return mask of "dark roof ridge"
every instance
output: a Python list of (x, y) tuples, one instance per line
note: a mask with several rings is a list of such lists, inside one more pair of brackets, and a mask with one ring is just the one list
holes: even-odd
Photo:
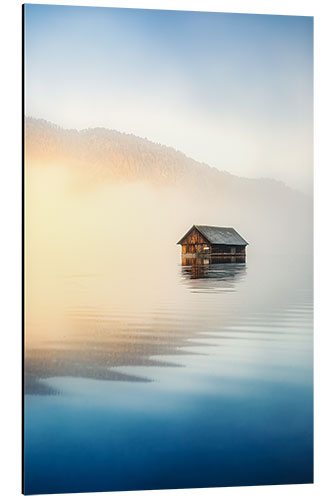
[(205, 225), (193, 225), (187, 232), (179, 241), (177, 244), (181, 244), (181, 243), (191, 232), (194, 228), (208, 241), (212, 244), (229, 245), (238, 245), (245, 246), (249, 243), (232, 227), (211, 226)]

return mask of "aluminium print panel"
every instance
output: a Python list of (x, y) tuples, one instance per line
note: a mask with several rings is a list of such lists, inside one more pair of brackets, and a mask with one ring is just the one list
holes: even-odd
[(23, 8), (24, 48), (24, 379), (24, 451), (23, 492), (33, 494), (313, 483), (313, 332), (312, 189), (313, 21), (312, 17), (234, 14), (25, 4)]

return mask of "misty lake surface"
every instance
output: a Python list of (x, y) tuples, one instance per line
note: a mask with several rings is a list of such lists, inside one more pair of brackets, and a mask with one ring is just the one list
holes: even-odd
[(27, 295), (25, 383), (25, 490), (26, 494), (120, 490), (163, 489), (313, 482), (313, 332), (312, 261), (310, 257), (281, 255), (259, 255), (249, 250), (246, 263), (226, 263), (198, 266), (181, 266), (177, 248), (166, 256), (162, 255), (150, 261), (110, 262), (104, 273), (66, 273), (39, 277)]

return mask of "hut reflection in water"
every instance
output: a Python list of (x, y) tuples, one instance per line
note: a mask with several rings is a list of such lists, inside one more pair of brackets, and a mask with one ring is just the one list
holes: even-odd
[(240, 280), (245, 275), (246, 271), (245, 256), (230, 256), (226, 257), (208, 256), (198, 257), (182, 258), (182, 276), (187, 279), (204, 279), (206, 289), (208, 285), (213, 285), (212, 281), (216, 284), (215, 282), (223, 282), (224, 287), (228, 283), (232, 288), (236, 281)]

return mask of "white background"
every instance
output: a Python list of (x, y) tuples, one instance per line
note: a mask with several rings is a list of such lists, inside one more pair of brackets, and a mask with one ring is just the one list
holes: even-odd
[[(311, 1), (281, 0), (214, 1), (210, 0), (100, 1), (96, 2), (74, 1), (53, 2), (40, 0), (36, 3), (155, 8), (252, 13), (301, 15), (314, 15), (315, 37), (315, 485), (305, 485), (264, 487), (153, 491), (116, 493), (78, 494), (73, 498), (96, 499), (110, 497), (115, 500), (170, 499), (216, 499), (222, 496), (225, 500), (244, 499), (248, 500), (301, 498), (305, 500), (333, 498), (333, 442), (332, 438), (333, 412), (333, 359), (332, 291), (333, 245), (332, 237), (333, 159), (332, 95), (333, 83), (333, 44), (332, 3), (328, 0)], [(0, 497), (5, 499), (20, 498), (21, 476), (21, 210), (21, 2), (14, 0), (2, 0), (0, 20), (1, 53), (0, 66), (1, 131), (0, 196), (0, 276), (1, 346), (0, 379), (1, 386), (0, 437)], [(69, 495), (48, 495), (44, 497), (66, 499)]]

